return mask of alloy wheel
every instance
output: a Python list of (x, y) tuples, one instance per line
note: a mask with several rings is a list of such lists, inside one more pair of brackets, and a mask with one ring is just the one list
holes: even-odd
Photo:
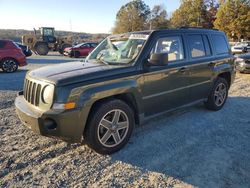
[(2, 68), (4, 72), (6, 72), (10, 73), (16, 71), (18, 67), (17, 63), (13, 60), (12, 59), (9, 59), (5, 60), (2, 64)]
[(224, 83), (220, 83), (220, 85), (219, 83), (215, 90), (214, 96), (214, 100), (216, 105), (219, 106), (223, 105), (224, 102), (226, 98), (227, 92), (227, 88), (225, 84)]
[(114, 109), (105, 114), (99, 123), (97, 131), (98, 139), (101, 144), (106, 147), (114, 147), (120, 144), (126, 137), (128, 132), (129, 126), (129, 121), (128, 117), (125, 112), (119, 109)]

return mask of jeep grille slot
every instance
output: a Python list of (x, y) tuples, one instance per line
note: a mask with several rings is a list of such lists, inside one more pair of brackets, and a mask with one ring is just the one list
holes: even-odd
[(40, 101), (41, 93), (41, 86), (42, 88), (41, 84), (37, 83), (36, 83), (33, 81), (31, 81), (27, 79), (25, 79), (24, 88), (24, 97), (26, 100), (27, 101), (32, 104), (36, 106), (38, 106)]

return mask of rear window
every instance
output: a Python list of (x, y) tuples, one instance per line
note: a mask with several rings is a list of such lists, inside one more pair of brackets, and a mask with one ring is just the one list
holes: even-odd
[(97, 45), (96, 43), (91, 43), (91, 45), (90, 43), (91, 47), (95, 48)]
[(0, 48), (4, 48), (6, 42), (4, 41), (0, 41)]
[(205, 35), (204, 34), (203, 39), (205, 46), (206, 51), (206, 55), (209, 56), (211, 55), (211, 50), (210, 45), (208, 39), (209, 38)]
[(206, 55), (205, 51), (205, 47), (203, 42), (202, 37), (201, 35), (189, 35), (188, 37), (188, 41), (190, 53), (192, 58), (202, 57)]
[(214, 46), (216, 54), (219, 55), (224, 54), (228, 54), (229, 52), (229, 50), (226, 39), (225, 38), (223, 35), (212, 35), (212, 39)]

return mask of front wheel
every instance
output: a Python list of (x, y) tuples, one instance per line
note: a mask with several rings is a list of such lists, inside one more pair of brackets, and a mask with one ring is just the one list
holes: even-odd
[(205, 104), (208, 109), (216, 111), (221, 109), (224, 105), (227, 99), (228, 95), (228, 91), (229, 87), (228, 83), (225, 78), (219, 77), (216, 81), (210, 94)]
[(1, 67), (3, 71), (4, 72), (8, 73), (12, 73), (16, 71), (18, 68), (18, 62), (17, 64), (16, 60), (9, 58), (5, 58), (7, 59), (2, 60)]
[(35, 47), (36, 52), (40, 55), (47, 55), (49, 51), (49, 46), (48, 48), (47, 44), (43, 43), (38, 43)]
[(89, 123), (86, 129), (85, 134), (86, 144), (97, 152), (103, 154), (111, 154), (121, 149), (128, 141), (132, 133), (134, 125), (134, 116), (133, 111), (127, 104), (120, 100), (114, 100), (103, 103), (95, 109), (96, 111), (91, 115)]

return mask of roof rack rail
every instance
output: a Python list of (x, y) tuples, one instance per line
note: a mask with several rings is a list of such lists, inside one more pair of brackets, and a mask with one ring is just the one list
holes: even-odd
[[(182, 26), (183, 27), (179, 27), (179, 29), (207, 29), (209, 28), (198, 27), (194, 27)], [(212, 30), (217, 30), (218, 32), (218, 29), (209, 29)]]

